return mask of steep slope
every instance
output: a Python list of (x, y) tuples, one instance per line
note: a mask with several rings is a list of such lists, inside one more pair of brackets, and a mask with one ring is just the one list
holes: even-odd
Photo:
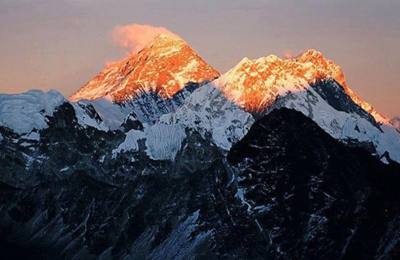
[(167, 124), (177, 124), (199, 132), (205, 138), (209, 140), (224, 150), (229, 150), (231, 146), (242, 138), (247, 132), (254, 121), (253, 116), (249, 113), (241, 109), (234, 103), (228, 100), (214, 85), (210, 83), (194, 91), (190, 96), (186, 98), (183, 104), (176, 112), (164, 115), (160, 118), (160, 122)]
[(182, 104), (184, 99), (199, 86), (218, 77), (219, 73), (209, 65), (180, 37), (162, 34), (157, 37), (147, 46), (139, 52), (106, 68), (102, 72), (71, 96), (69, 100), (85, 105), (92, 105), (105, 123), (111, 129), (119, 129), (128, 116), (132, 116), (144, 123), (154, 124), (162, 114), (174, 112)]
[(104, 98), (93, 100), (84, 100), (74, 103), (84, 107), (92, 106), (98, 114), (101, 119), (109, 129), (113, 130), (120, 129), (130, 117), (143, 123), (152, 124), (156, 123), (162, 115), (176, 111), (184, 102), (184, 101), (193, 91), (202, 86), (202, 84), (196, 83), (189, 83), (184, 88), (176, 93), (170, 98), (165, 99), (159, 96), (158, 94), (150, 92), (151, 93), (142, 92), (132, 99), (123, 103), (116, 103), (111, 100)]
[(106, 68), (98, 75), (78, 90), (75, 94), (70, 97), (71, 101), (88, 100), (93, 100), (106, 97), (115, 102), (120, 103), (128, 101), (134, 98), (143, 92), (148, 93), (155, 93), (164, 99), (170, 98), (177, 92), (190, 82), (200, 83), (201, 82), (214, 79), (219, 76), (219, 73), (209, 65), (184, 41), (180, 38), (169, 35), (162, 34), (157, 37), (146, 47), (138, 53), (133, 55)]
[(252, 250), (263, 252), (272, 259), (392, 259), (400, 256), (400, 239), (399, 235), (400, 213), (399, 199), (400, 193), (396, 187), (400, 184), (399, 165), (385, 166), (362, 149), (345, 147), (325, 133), (310, 119), (293, 110), (283, 109), (274, 111), (254, 124), (247, 135), (238, 143), (233, 146), (228, 156), (228, 160), (239, 168), (237, 195), (242, 201), (250, 217), (246, 222), (242, 222), (243, 228), (247, 231), (246, 223), (253, 222), (265, 240), (256, 242), (256, 234), (242, 233), (240, 241), (253, 240)]
[(366, 103), (356, 96), (345, 83), (343, 73), (339, 67), (331, 61), (324, 58), (321, 53), (311, 50), (296, 58), (283, 60), (273, 55), (255, 60), (244, 59), (238, 65), (215, 81), (214, 84), (231, 100), (244, 109), (256, 115), (267, 113), (273, 109), (281, 107), (292, 108), (302, 112), (314, 120), (327, 132), (334, 137), (348, 143), (360, 143), (365, 146), (370, 146), (371, 153), (376, 153), (380, 156), (389, 155), (391, 159), (400, 162), (400, 134), (389, 124), (387, 119), (381, 116)]

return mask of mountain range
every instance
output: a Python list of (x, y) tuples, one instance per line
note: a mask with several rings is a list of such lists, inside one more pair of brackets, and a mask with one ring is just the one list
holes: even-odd
[(296, 58), (283, 59), (273, 55), (252, 60), (245, 58), (223, 75), (205, 62), (181, 37), (161, 34), (140, 51), (110, 65), (68, 98), (55, 91), (44, 92), (35, 90), (20, 94), (0, 94), (0, 232), (0, 248), (10, 257), (85, 259), (192, 259), (211, 257), (215, 259), (394, 259), (400, 256), (400, 211), (398, 186), (400, 182), (400, 136), (398, 120), (389, 120), (351, 90), (340, 67), (317, 50), (308, 50)]

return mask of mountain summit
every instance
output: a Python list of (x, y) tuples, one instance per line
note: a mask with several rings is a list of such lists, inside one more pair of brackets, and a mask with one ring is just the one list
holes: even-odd
[(221, 88), (224, 94), (248, 111), (261, 111), (274, 102), (277, 97), (289, 93), (293, 93), (305, 91), (311, 86), (320, 81), (332, 79), (343, 87), (344, 91), (355, 103), (373, 116), (377, 122), (385, 123), (389, 122), (385, 117), (379, 114), (371, 105), (364, 101), (347, 86), (343, 72), (340, 66), (336, 64), (331, 60), (324, 57), (322, 53), (314, 49), (310, 49), (297, 57), (288, 59), (282, 59), (274, 55), (271, 55), (253, 60), (245, 58), (241, 61), (232, 69), (218, 79), (217, 83)]
[(178, 37), (164, 34), (160, 34), (152, 42), (139, 52), (123, 60), (117, 62), (107, 67), (70, 97), (70, 101), (89, 100), (93, 100), (105, 97), (119, 103), (126, 101), (134, 97), (143, 92), (152, 92), (157, 94), (163, 98), (169, 98), (184, 87), (189, 82), (199, 83), (212, 80), (219, 76), (219, 72), (206, 63), (185, 41)]

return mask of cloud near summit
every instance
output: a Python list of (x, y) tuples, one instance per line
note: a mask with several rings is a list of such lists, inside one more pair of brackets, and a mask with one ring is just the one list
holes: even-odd
[(170, 35), (177, 36), (176, 34), (167, 29), (163, 27), (158, 27), (149, 25), (139, 24), (129, 24), (125, 25), (119, 25), (114, 28), (112, 32), (112, 37), (115, 44), (121, 47), (128, 49), (132, 53), (137, 53), (153, 40), (156, 37), (161, 34), (166, 34)]

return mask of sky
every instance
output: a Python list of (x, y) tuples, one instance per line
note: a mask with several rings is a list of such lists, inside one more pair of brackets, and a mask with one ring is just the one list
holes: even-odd
[(332, 59), (343, 68), (349, 86), (381, 112), (388, 116), (400, 115), (400, 14), (400, 0), (178, 0), (0, 0), (0, 93), (19, 93), (33, 88), (46, 90), (56, 89), (69, 96), (102, 69), (107, 62), (118, 60), (125, 55), (127, 50), (116, 43), (113, 34), (116, 28), (129, 24), (145, 24), (167, 28), (183, 38), (209, 63), (223, 73), (236, 64), (244, 57), (255, 58), (272, 54), (283, 56), (287, 53), (298, 54), (305, 50), (312, 48), (322, 51), (326, 57)]

